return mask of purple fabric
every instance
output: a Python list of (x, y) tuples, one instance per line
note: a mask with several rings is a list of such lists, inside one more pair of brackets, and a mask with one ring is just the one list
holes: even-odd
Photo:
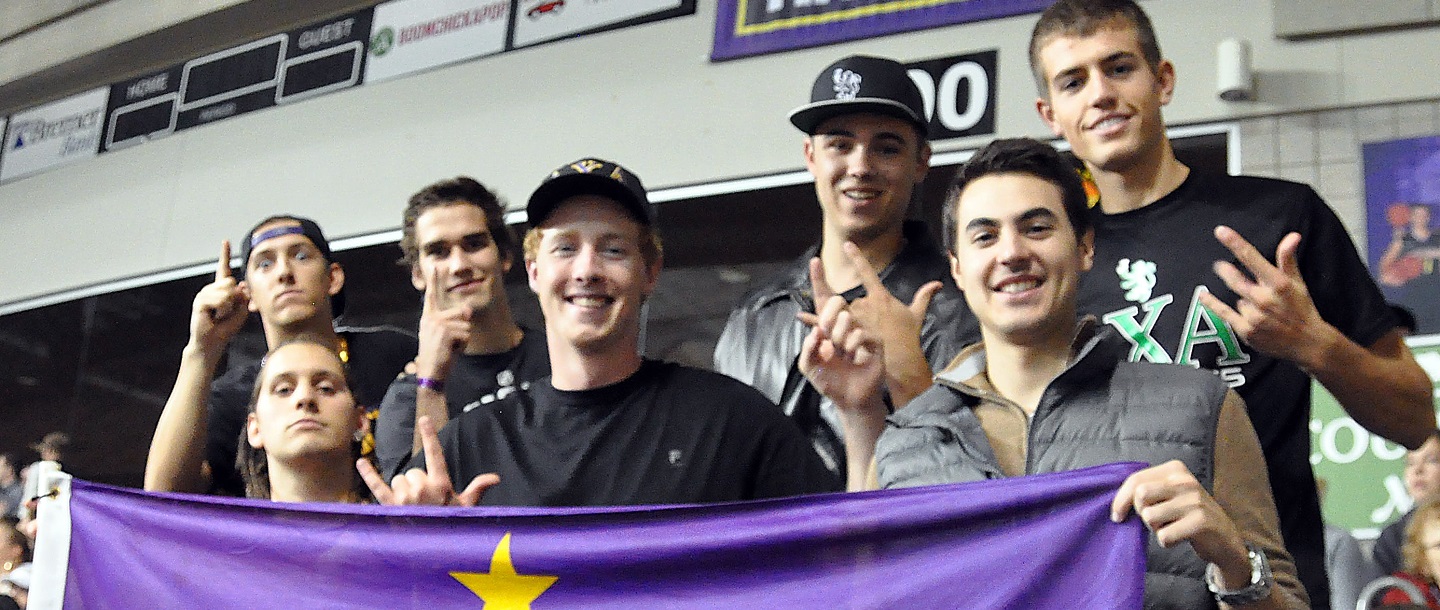
[(487, 603), (487, 608), (910, 608), (1140, 609), (1146, 533), (1135, 517), (1116, 525), (1107, 519), (1111, 497), (1125, 477), (1143, 465), (1126, 463), (1048, 475), (942, 486), (698, 506), (542, 509), (402, 507), (294, 504), (146, 492), (73, 481), (71, 501), (72, 529), (65, 593), (66, 608), (481, 608), (482, 599), (450, 572), (492, 573), (492, 558), (506, 533), (514, 573), (557, 577), (530, 605)]
[(1042, 11), (1055, 0), (946, 0), (919, 4), (894, 0), (860, 0), (832, 3), (811, 2), (802, 6), (794, 0), (784, 0), (778, 3), (780, 8), (772, 13), (768, 8), (774, 3), (764, 0), (719, 0), (711, 60), (718, 61), (918, 30), (979, 21)]

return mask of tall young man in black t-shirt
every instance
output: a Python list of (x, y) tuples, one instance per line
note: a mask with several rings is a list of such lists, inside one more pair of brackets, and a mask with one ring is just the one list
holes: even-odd
[[(656, 214), (638, 178), (615, 163), (584, 158), (554, 171), (531, 196), (526, 210), (533, 227), (524, 240), (526, 274), (544, 312), (552, 375), (504, 398), (492, 408), (474, 409), (451, 421), (417, 460), (435, 460), (443, 448), (445, 475), (412, 469), (386, 483), (371, 469), (360, 467), (377, 498), (386, 503), (470, 503), (562, 506), (716, 502), (839, 490), (799, 430), (756, 390), (721, 374), (643, 358), (640, 352), (642, 305), (656, 287), (662, 263), (661, 245), (654, 226)], [(477, 497), (489, 472), (499, 474), (499, 482)], [(464, 493), (454, 495), (452, 480), (469, 483)]]
[(229, 241), (223, 242), (214, 281), (200, 290), (193, 303), (189, 341), (182, 352), (177, 380), (159, 420), (147, 460), (145, 489), (244, 495), (244, 488), (234, 463), (260, 364), (258, 360), (232, 364), (222, 376), (211, 381), (228, 344), (253, 312), (259, 314), (268, 345), (275, 346), (300, 337), (334, 346), (357, 382), (352, 390), (357, 401), (372, 411), (378, 408), (387, 386), (415, 354), (416, 339), (394, 328), (336, 328), (334, 320), (344, 312), (344, 274), (319, 226), (309, 219), (285, 215), (264, 219), (247, 234), (242, 242), (239, 278), (231, 274)]
[(504, 281), (514, 262), (516, 250), (514, 234), (505, 223), (503, 209), (497, 197), (479, 182), (465, 176), (432, 183), (411, 197), (404, 212), (400, 246), (414, 286), (424, 293), (415, 371), (396, 380), (386, 395), (376, 430), (376, 454), (383, 473), (394, 474), (421, 445), (414, 424), (420, 416), (428, 416), (437, 428), (467, 410), (483, 407), (549, 373), (549, 361), (543, 334), (519, 327), (512, 316)]
[(1314, 604), (1327, 607), (1321, 517), (1309, 460), (1310, 377), (1322, 382), (1354, 419), (1372, 431), (1410, 447), (1418, 446), (1436, 425), (1427, 378), (1404, 345), (1385, 304), (1337, 217), (1308, 186), (1271, 179), (1198, 175), (1177, 160), (1165, 133), (1160, 109), (1171, 100), (1176, 80), (1175, 67), (1161, 56), (1148, 16), (1131, 0), (1061, 0), (1042, 13), (1030, 41), (1031, 64), (1039, 86), (1038, 113), (1056, 135), (1064, 137), (1092, 175), (1101, 197), (1096, 216), (1096, 269), (1082, 281), (1080, 307), (1121, 331), (1131, 341), (1131, 360), (1184, 364), (1213, 370), (1245, 399), (1266, 455), (1283, 533)]

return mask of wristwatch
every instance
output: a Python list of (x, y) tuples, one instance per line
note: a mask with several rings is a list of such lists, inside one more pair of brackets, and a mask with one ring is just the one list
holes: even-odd
[(1217, 567), (1212, 563), (1206, 566), (1205, 581), (1208, 589), (1219, 603), (1234, 606), (1239, 606), (1256, 602), (1266, 598), (1270, 594), (1274, 584), (1273, 576), (1266, 556), (1262, 549), (1247, 542), (1246, 546), (1252, 571), (1250, 584), (1240, 589), (1229, 591), (1222, 589), (1218, 582), (1219, 576)]

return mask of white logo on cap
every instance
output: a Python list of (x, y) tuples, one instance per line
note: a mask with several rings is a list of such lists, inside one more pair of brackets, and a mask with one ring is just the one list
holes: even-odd
[(861, 75), (850, 70), (840, 68), (836, 68), (832, 76), (837, 100), (852, 100), (856, 98), (859, 92), (862, 78)]

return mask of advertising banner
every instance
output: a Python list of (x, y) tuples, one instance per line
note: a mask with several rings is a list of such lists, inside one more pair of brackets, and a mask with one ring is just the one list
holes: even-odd
[(918, 30), (1037, 12), (1047, 7), (1054, 0), (719, 0), (711, 61), (718, 61)]
[(513, 45), (519, 47), (645, 22), (695, 13), (695, 0), (519, 0), (519, 11), (516, 17)]
[(1440, 135), (1365, 144), (1362, 149), (1365, 185), (1368, 255), (1371, 270), (1388, 300), (1403, 305), (1415, 314), (1418, 334), (1440, 333), (1440, 263), (1440, 237), (1437, 233), (1440, 203)]
[[(1354, 531), (1358, 538), (1372, 538), (1386, 525), (1396, 520), (1413, 506), (1413, 500), (1407, 493), (1402, 478), (1404, 448), (1367, 431), (1345, 413), (1331, 394), (1316, 382), (1312, 390), (1311, 461), (1317, 479), (1324, 479), (1328, 485), (1322, 507), (1326, 522)], [(1407, 338), (1416, 359), (1432, 380), (1435, 395), (1440, 395), (1440, 334)]]
[(4, 159), (0, 167), (0, 180), (9, 180), (42, 171), (55, 166), (94, 157), (98, 152), (110, 87), (101, 87), (96, 89), (15, 114), (11, 117), (0, 158)]
[(375, 82), (455, 62), (498, 53), (504, 51), (511, 0), (398, 0), (375, 7), (370, 37), (369, 58), (365, 71), (365, 82)]

